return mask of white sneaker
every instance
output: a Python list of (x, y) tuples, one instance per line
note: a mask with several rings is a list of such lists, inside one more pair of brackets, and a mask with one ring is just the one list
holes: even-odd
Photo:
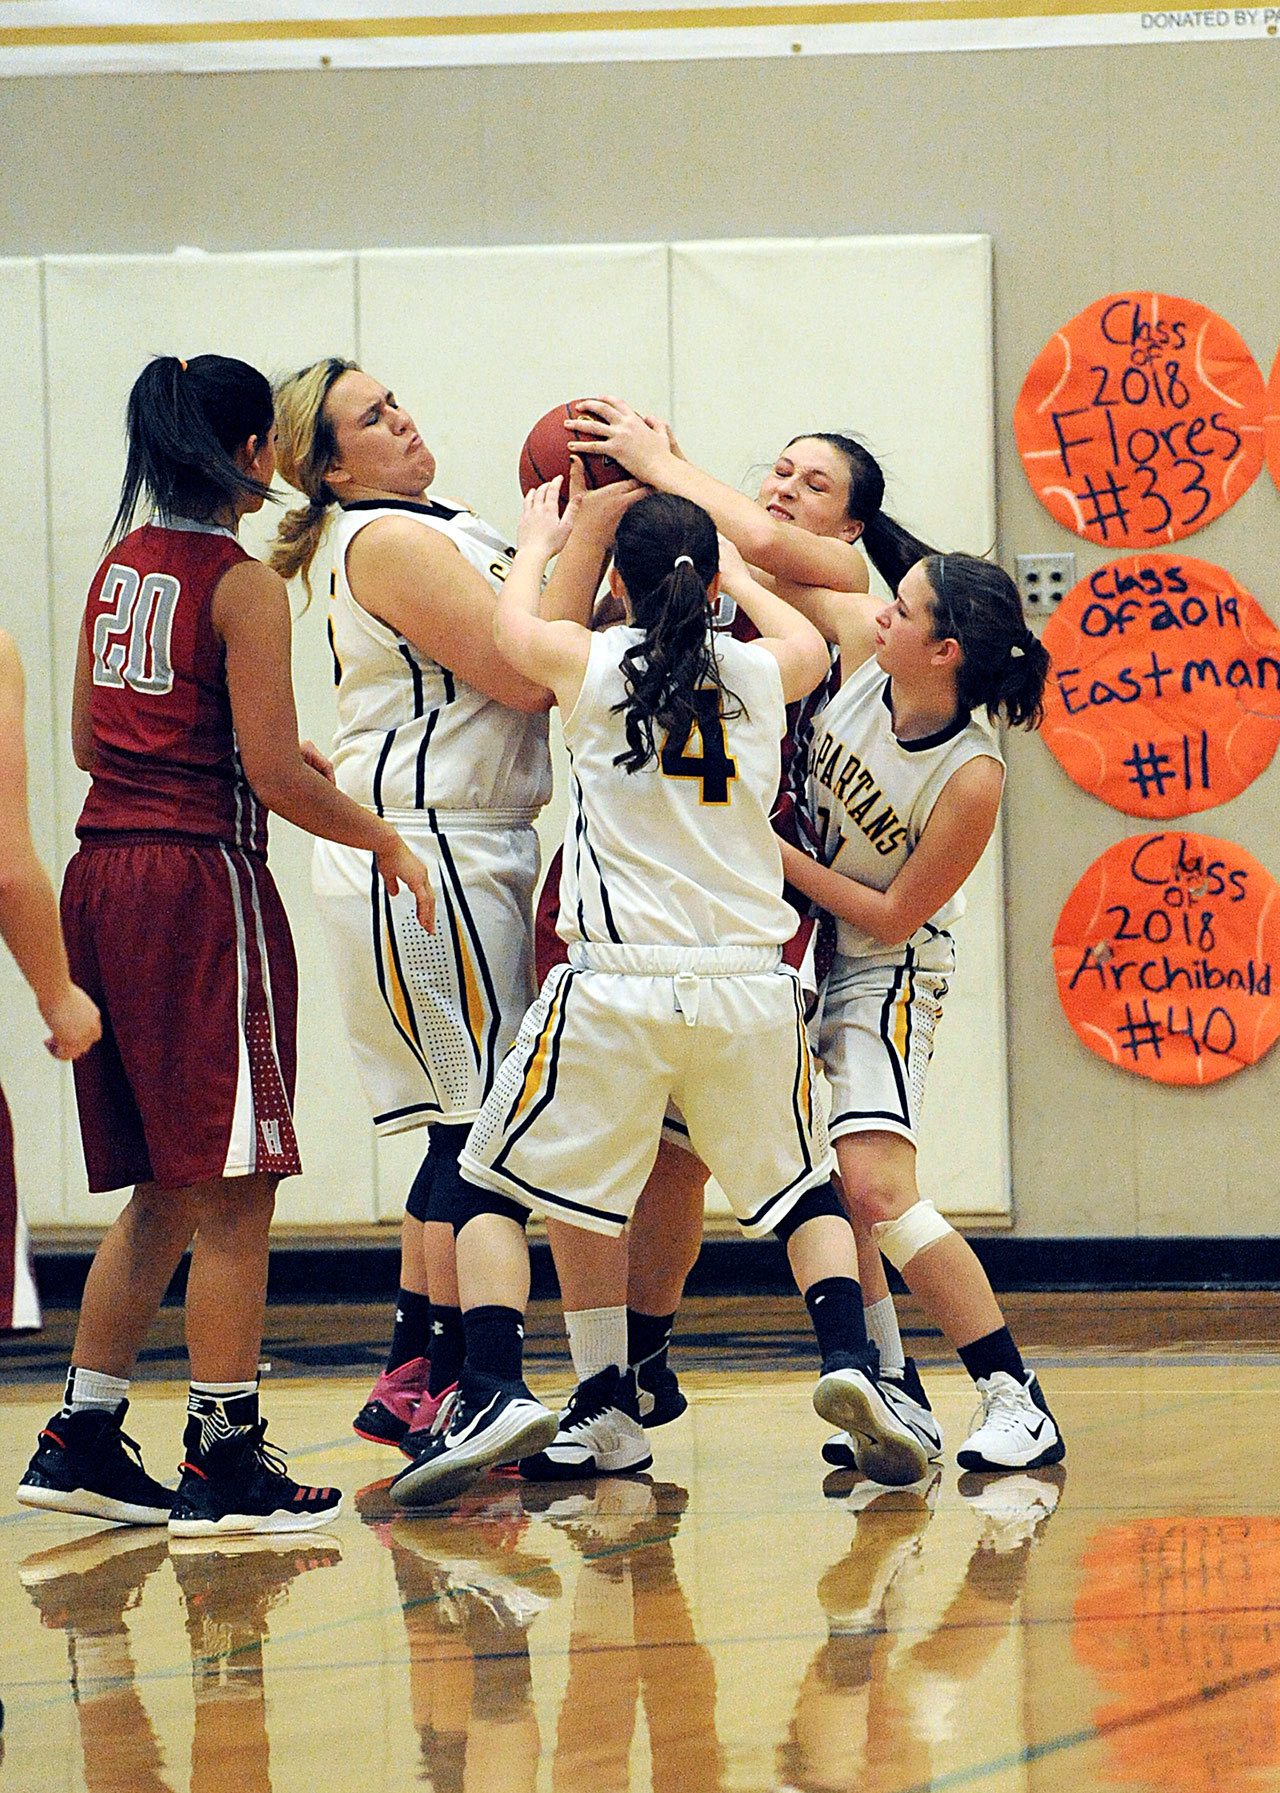
[(981, 1419), (956, 1456), (961, 1469), (993, 1471), (1012, 1469), (1032, 1469), (1062, 1461), (1066, 1448), (1034, 1375), (1029, 1375), (1025, 1384), (1006, 1372), (997, 1371), (976, 1383), (981, 1400)]
[(510, 1462), (552, 1441), (557, 1424), (556, 1416), (535, 1399), (523, 1382), (500, 1382), (464, 1368), (458, 1398), (446, 1431), (433, 1436), (431, 1444), (391, 1482), (387, 1495), (398, 1508), (414, 1508), (436, 1504), (465, 1492), (491, 1467)]
[[(904, 1425), (916, 1435), (931, 1463), (941, 1459), (944, 1437), (931, 1409), (914, 1360), (907, 1358), (902, 1372), (880, 1372), (877, 1378), (877, 1387), (883, 1399)], [(821, 1453), (824, 1461), (835, 1467), (845, 1469), (861, 1469), (854, 1439), (847, 1433), (836, 1433), (824, 1443)]]
[(530, 1480), (574, 1480), (646, 1470), (653, 1460), (639, 1412), (634, 1375), (612, 1366), (578, 1385), (561, 1416), (556, 1438), (540, 1452), (520, 1459), (520, 1474)]
[(905, 1486), (921, 1480), (928, 1470), (928, 1451), (916, 1428), (900, 1415), (867, 1369), (850, 1360), (842, 1362), (837, 1357), (834, 1366), (824, 1369), (813, 1395), (814, 1407), (821, 1417), (841, 1427), (849, 1435), (856, 1467), (871, 1480), (890, 1486)]

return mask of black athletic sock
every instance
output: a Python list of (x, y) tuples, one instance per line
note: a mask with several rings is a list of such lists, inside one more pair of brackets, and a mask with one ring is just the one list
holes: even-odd
[(436, 1397), (457, 1382), (466, 1356), (466, 1339), (461, 1309), (433, 1303), (431, 1307), (428, 1394)]
[(470, 1309), (463, 1314), (467, 1367), (477, 1373), (502, 1381), (522, 1380), (523, 1316), (518, 1310), (502, 1305), (485, 1305)]
[(1007, 1326), (1003, 1326), (989, 1334), (958, 1349), (958, 1354), (967, 1371), (975, 1381), (985, 1379), (997, 1372), (1005, 1372), (1024, 1384), (1028, 1377), (1025, 1366)]
[(818, 1280), (804, 1294), (823, 1362), (837, 1352), (866, 1357), (867, 1341), (860, 1286), (854, 1278), (834, 1276)]
[(652, 1373), (666, 1367), (675, 1314), (656, 1316), (643, 1313), (628, 1307), (626, 1316), (627, 1324), (627, 1350), (628, 1364), (632, 1367), (643, 1365)]
[(410, 1360), (428, 1355), (430, 1332), (430, 1305), (429, 1296), (402, 1288), (398, 1292), (393, 1331), (385, 1370), (388, 1374)]

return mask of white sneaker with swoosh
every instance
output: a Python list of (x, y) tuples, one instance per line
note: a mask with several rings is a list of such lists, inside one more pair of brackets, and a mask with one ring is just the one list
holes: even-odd
[(1065, 1445), (1034, 1374), (1023, 1382), (1007, 1372), (998, 1371), (976, 1383), (981, 1400), (981, 1420), (956, 1455), (960, 1468), (973, 1471), (1033, 1469), (1061, 1461), (1065, 1455)]

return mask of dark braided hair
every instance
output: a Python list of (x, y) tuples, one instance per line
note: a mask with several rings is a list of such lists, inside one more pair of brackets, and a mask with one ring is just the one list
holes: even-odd
[(957, 680), (957, 701), (966, 714), (983, 705), (992, 721), (1001, 718), (1010, 725), (1037, 729), (1043, 718), (1043, 692), (1050, 666), (1050, 654), (1026, 624), (1015, 582), (998, 565), (964, 553), (930, 554), (923, 563), (932, 592), (932, 609), (935, 638), (956, 640), (963, 650)]
[(620, 520), (614, 550), (615, 565), (628, 594), (635, 626), (644, 631), (644, 638), (624, 653), (620, 664), (628, 695), (614, 710), (624, 714), (628, 749), (614, 760), (632, 774), (655, 760), (655, 726), (680, 750), (687, 742), (696, 721), (696, 692), (709, 687), (717, 692), (722, 716), (743, 714), (741, 702), (724, 686), (713, 645), (708, 588), (720, 568), (716, 527), (705, 509), (680, 496), (655, 492), (633, 505)]
[(819, 440), (838, 450), (848, 466), (849, 482), (846, 515), (863, 526), (859, 542), (892, 593), (911, 566), (936, 551), (913, 535), (882, 509), (885, 491), (884, 473), (874, 455), (854, 436), (845, 432), (811, 431), (793, 437), (786, 448), (802, 440)]
[(270, 488), (242, 472), (232, 456), (253, 437), (261, 444), (270, 434), (274, 416), (270, 384), (262, 373), (241, 360), (207, 353), (185, 362), (170, 355), (152, 359), (133, 383), (127, 406), (127, 459), (118, 508), (107, 541), (116, 542), (131, 529), (135, 512), (144, 491), (158, 515), (206, 520), (228, 503), (243, 496), (269, 498)]

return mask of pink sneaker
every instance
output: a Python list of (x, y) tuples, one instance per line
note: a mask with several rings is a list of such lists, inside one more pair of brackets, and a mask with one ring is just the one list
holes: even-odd
[(398, 1441), (400, 1450), (414, 1460), (448, 1424), (457, 1395), (456, 1382), (435, 1396), (423, 1392), (408, 1428)]
[(428, 1374), (428, 1360), (420, 1355), (406, 1362), (393, 1371), (385, 1371), (378, 1377), (365, 1404), (352, 1422), (354, 1431), (364, 1439), (382, 1444), (399, 1445), (415, 1420), (420, 1403), (424, 1401)]

